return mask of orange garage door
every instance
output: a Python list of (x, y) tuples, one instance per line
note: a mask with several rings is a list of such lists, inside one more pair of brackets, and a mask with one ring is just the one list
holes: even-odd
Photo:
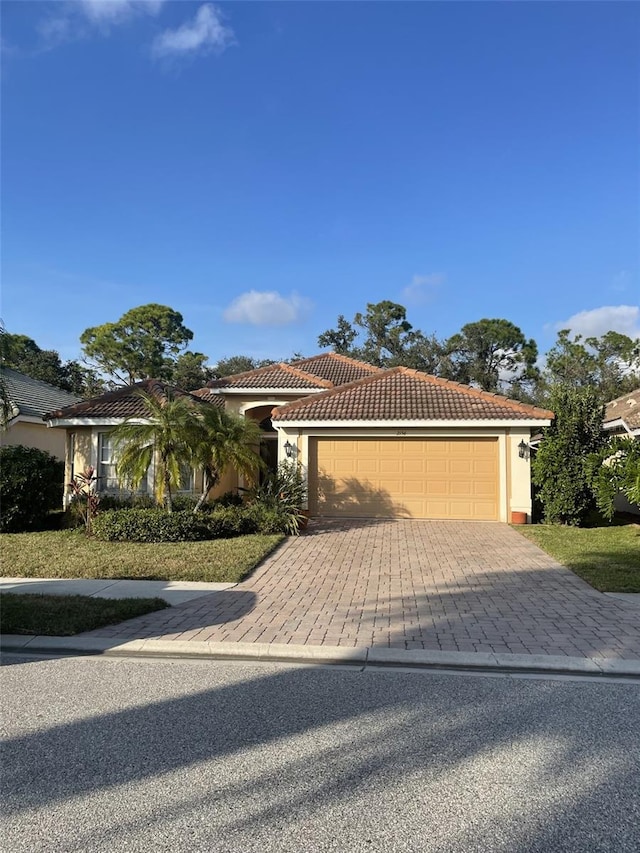
[(309, 455), (309, 489), (311, 514), (319, 516), (368, 517), (398, 517), (488, 520), (498, 520), (498, 439), (380, 439), (310, 438)]

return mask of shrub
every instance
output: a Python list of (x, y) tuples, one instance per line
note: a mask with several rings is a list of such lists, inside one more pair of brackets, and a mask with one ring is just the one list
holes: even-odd
[(599, 452), (591, 455), (588, 460), (587, 466), (590, 483), (598, 509), (609, 522), (615, 514), (615, 498), (619, 492), (625, 495), (630, 503), (640, 503), (640, 442), (630, 437), (615, 436)]
[(221, 507), (238, 507), (243, 506), (244, 502), (242, 497), (238, 492), (228, 491), (212, 501), (207, 505), (210, 507), (220, 506)]
[(269, 524), (276, 524), (276, 513), (281, 520), (282, 527), (276, 532), (283, 532), (293, 535), (297, 535), (304, 517), (300, 510), (307, 497), (307, 491), (305, 483), (298, 465), (291, 462), (284, 462), (279, 465), (277, 473), (268, 475), (261, 484), (250, 491), (250, 499), (256, 504), (271, 511)]
[(119, 509), (102, 512), (94, 520), (94, 533), (97, 539), (109, 541), (150, 542), (180, 542), (204, 540), (211, 537), (205, 518), (190, 511), (178, 511), (170, 514), (160, 508), (153, 509)]
[(64, 463), (48, 453), (38, 449), (17, 445), (0, 447), (0, 530), (7, 532), (17, 532), (36, 529), (45, 525), (50, 512), (60, 508), (62, 504), (64, 477)]
[(543, 438), (532, 464), (532, 481), (538, 488), (538, 494), (546, 522), (576, 525), (583, 523), (595, 503), (589, 481), (588, 458), (591, 453), (598, 452), (603, 443), (602, 430), (603, 407), (599, 402), (596, 391), (588, 387), (576, 389), (560, 385), (554, 387), (551, 394), (551, 407), (555, 414), (555, 418), (551, 425), (543, 431)]

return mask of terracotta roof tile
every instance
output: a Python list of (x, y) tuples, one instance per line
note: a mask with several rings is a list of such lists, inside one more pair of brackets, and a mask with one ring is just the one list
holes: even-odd
[(321, 377), (316, 376), (297, 367), (284, 363), (275, 363), (264, 367), (218, 379), (208, 382), (206, 388), (245, 388), (310, 389), (316, 389), (333, 388), (333, 383)]
[(115, 418), (144, 417), (146, 412), (143, 398), (139, 395), (141, 391), (161, 399), (166, 399), (169, 394), (174, 397), (189, 397), (198, 402), (203, 402), (199, 398), (163, 381), (150, 379), (139, 382), (129, 386), (123, 387), (94, 398), (49, 412), (43, 416), (43, 420), (74, 418)]
[(394, 420), (403, 421), (448, 420), (546, 420), (554, 417), (552, 412), (403, 367), (397, 367), (276, 409), (272, 416), (274, 421), (359, 421)]
[(293, 362), (292, 366), (300, 368), (306, 372), (330, 381), (336, 386), (350, 383), (374, 374), (378, 374), (382, 372), (381, 368), (356, 360), (344, 355), (333, 352), (329, 352)]
[(640, 388), (639, 388), (608, 403), (605, 409), (604, 424), (621, 419), (628, 429), (636, 429), (640, 428)]
[(225, 407), (225, 398), (214, 389), (206, 387), (191, 392), (192, 395), (219, 408), (224, 409)]

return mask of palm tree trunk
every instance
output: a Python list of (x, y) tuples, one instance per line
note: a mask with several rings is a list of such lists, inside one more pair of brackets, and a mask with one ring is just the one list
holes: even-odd
[(205, 468), (203, 472), (203, 489), (201, 494), (194, 509), (194, 513), (196, 513), (201, 509), (211, 490), (220, 478), (209, 469)]
[(164, 480), (165, 500), (167, 512), (170, 514), (172, 513), (172, 498), (171, 493), (170, 474), (165, 464), (164, 476)]

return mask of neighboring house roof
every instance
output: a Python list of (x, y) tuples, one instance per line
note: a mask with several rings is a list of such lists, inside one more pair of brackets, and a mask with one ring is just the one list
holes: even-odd
[(552, 412), (407, 368), (397, 367), (302, 400), (274, 409), (271, 418), (279, 423), (293, 422), (342, 421), (375, 421), (528, 420), (551, 420), (554, 416)]
[(65, 406), (76, 403), (81, 398), (76, 394), (70, 393), (43, 381), (34, 379), (20, 372), (10, 368), (2, 368), (2, 375), (6, 388), (8, 397), (13, 409), (10, 419), (22, 416), (41, 419), (45, 413), (53, 408)]
[(291, 366), (298, 368), (329, 381), (335, 386), (346, 384), (376, 374), (383, 372), (381, 368), (359, 361), (344, 355), (333, 352), (329, 352), (292, 362)]
[(333, 387), (333, 383), (286, 363), (274, 363), (261, 368), (209, 381), (206, 387), (216, 389), (266, 389), (293, 390), (306, 389), (313, 390), (324, 389)]
[(640, 388), (633, 391), (615, 399), (607, 404), (605, 408), (605, 414), (603, 424), (605, 429), (614, 429), (619, 426), (634, 434), (640, 430)]
[(149, 379), (107, 393), (76, 404), (50, 411), (44, 416), (44, 420), (64, 420), (72, 418), (89, 418), (122, 419), (134, 417), (144, 418), (146, 414), (145, 402), (140, 392), (144, 392), (157, 398), (166, 400), (169, 395), (173, 397), (190, 397), (201, 403), (201, 398), (194, 398), (191, 394), (160, 380)]

